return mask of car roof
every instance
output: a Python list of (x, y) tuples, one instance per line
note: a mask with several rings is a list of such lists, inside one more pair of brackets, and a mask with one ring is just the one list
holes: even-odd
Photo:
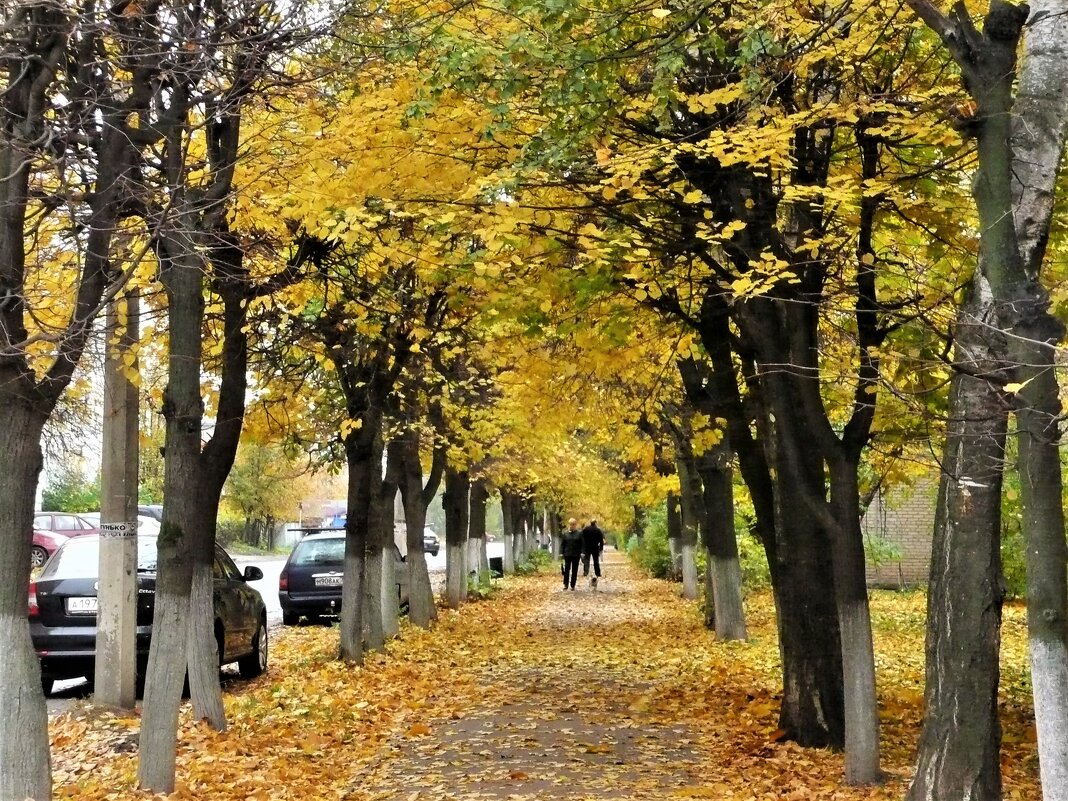
[(345, 531), (342, 529), (338, 529), (335, 531), (321, 531), (305, 535), (299, 542), (332, 539), (344, 539), (345, 535)]

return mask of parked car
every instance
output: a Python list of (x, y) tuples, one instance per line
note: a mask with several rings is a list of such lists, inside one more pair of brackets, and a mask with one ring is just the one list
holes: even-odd
[[(40, 575), (29, 587), (29, 613), (31, 638), (41, 666), (42, 682), (46, 693), (51, 692), (53, 681), (81, 677), (92, 679), (95, 666), (97, 591), (100, 538), (96, 535), (68, 539), (50, 559)], [(236, 662), (243, 677), (250, 678), (260, 675), (266, 669), (268, 653), (266, 609), (262, 596), (246, 582), (262, 579), (264, 574), (258, 567), (247, 566), (242, 574), (223, 549), (216, 547), (214, 566), (215, 637), (221, 665)], [(139, 675), (144, 675), (147, 663), (153, 613), (157, 555), (156, 537), (143, 535), (137, 537), (137, 576), (136, 649)]]
[(80, 515), (61, 512), (36, 512), (34, 516), (34, 528), (55, 532), (71, 537), (98, 533), (98, 528)]
[[(138, 514), (137, 518), (138, 528), (138, 534), (144, 534), (157, 537), (160, 532), (160, 522), (156, 518), (142, 514)], [(100, 512), (87, 512), (79, 514), (79, 516), (99, 529), (101, 514)]]
[[(302, 616), (314, 622), (323, 616), (339, 615), (342, 604), (342, 587), (344, 576), (345, 535), (343, 531), (326, 530), (308, 534), (296, 544), (279, 576), (279, 598), (282, 609), (283, 625), (296, 625)], [(408, 573), (404, 558), (394, 544), (392, 549), (394, 560), (394, 575), (397, 582), (398, 599), (402, 608), (407, 607), (409, 595)]]
[(33, 542), (31, 550), (31, 568), (36, 569), (42, 567), (49, 557), (64, 543), (70, 538), (65, 535), (54, 532), (34, 529), (33, 534)]
[(152, 518), (158, 522), (162, 522), (163, 506), (160, 504), (151, 504), (147, 505), (138, 505), (138, 512), (139, 516), (144, 516)]
[(438, 555), (440, 547), (440, 540), (437, 534), (431, 528), (425, 527), (423, 535), (423, 547), (424, 551), (434, 556)]

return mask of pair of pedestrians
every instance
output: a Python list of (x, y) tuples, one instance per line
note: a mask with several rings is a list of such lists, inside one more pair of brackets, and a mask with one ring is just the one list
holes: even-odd
[(579, 562), (582, 561), (584, 578), (589, 575), (590, 563), (592, 559), (595, 574), (591, 580), (591, 588), (596, 589), (598, 580), (601, 576), (600, 558), (604, 545), (604, 535), (593, 518), (585, 528), (579, 529), (575, 518), (569, 518), (568, 527), (561, 535), (561, 566), (564, 588), (574, 590), (577, 582)]

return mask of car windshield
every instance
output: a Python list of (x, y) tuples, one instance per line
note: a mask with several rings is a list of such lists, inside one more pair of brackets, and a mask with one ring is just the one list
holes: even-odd
[(344, 538), (328, 538), (330, 539), (303, 540), (296, 546), (290, 563), (297, 566), (331, 564), (341, 563), (344, 557), (345, 543)]
[[(72, 539), (65, 543), (47, 564), (40, 578), (48, 579), (97, 578), (99, 569), (99, 539), (95, 536)], [(157, 558), (156, 539), (152, 537), (138, 537), (137, 572), (155, 572)]]

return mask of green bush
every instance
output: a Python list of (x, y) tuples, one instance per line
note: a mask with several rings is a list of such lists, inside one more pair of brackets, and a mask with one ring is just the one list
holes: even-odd
[(643, 536), (633, 538), (627, 545), (628, 554), (636, 566), (653, 577), (660, 578), (668, 578), (672, 573), (672, 563), (667, 534), (666, 510), (659, 508), (649, 512), (646, 518)]
[(1026, 596), (1026, 573), (1024, 547), (1024, 542), (1018, 512), (1008, 516), (1003, 513), (1001, 539), (1000, 544), (1002, 568), (1006, 598), (1021, 598)]
[(554, 561), (550, 551), (537, 548), (527, 553), (523, 561), (516, 564), (514, 572), (518, 575), (532, 575), (537, 573), (542, 568), (552, 564)]
[(66, 468), (56, 475), (42, 491), (42, 510), (74, 513), (96, 511), (100, 509), (100, 490), (99, 477), (90, 482), (78, 468)]
[(748, 590), (754, 590), (768, 587), (771, 583), (770, 572), (763, 546), (756, 537), (746, 529), (742, 529), (738, 536), (738, 546), (743, 585)]

